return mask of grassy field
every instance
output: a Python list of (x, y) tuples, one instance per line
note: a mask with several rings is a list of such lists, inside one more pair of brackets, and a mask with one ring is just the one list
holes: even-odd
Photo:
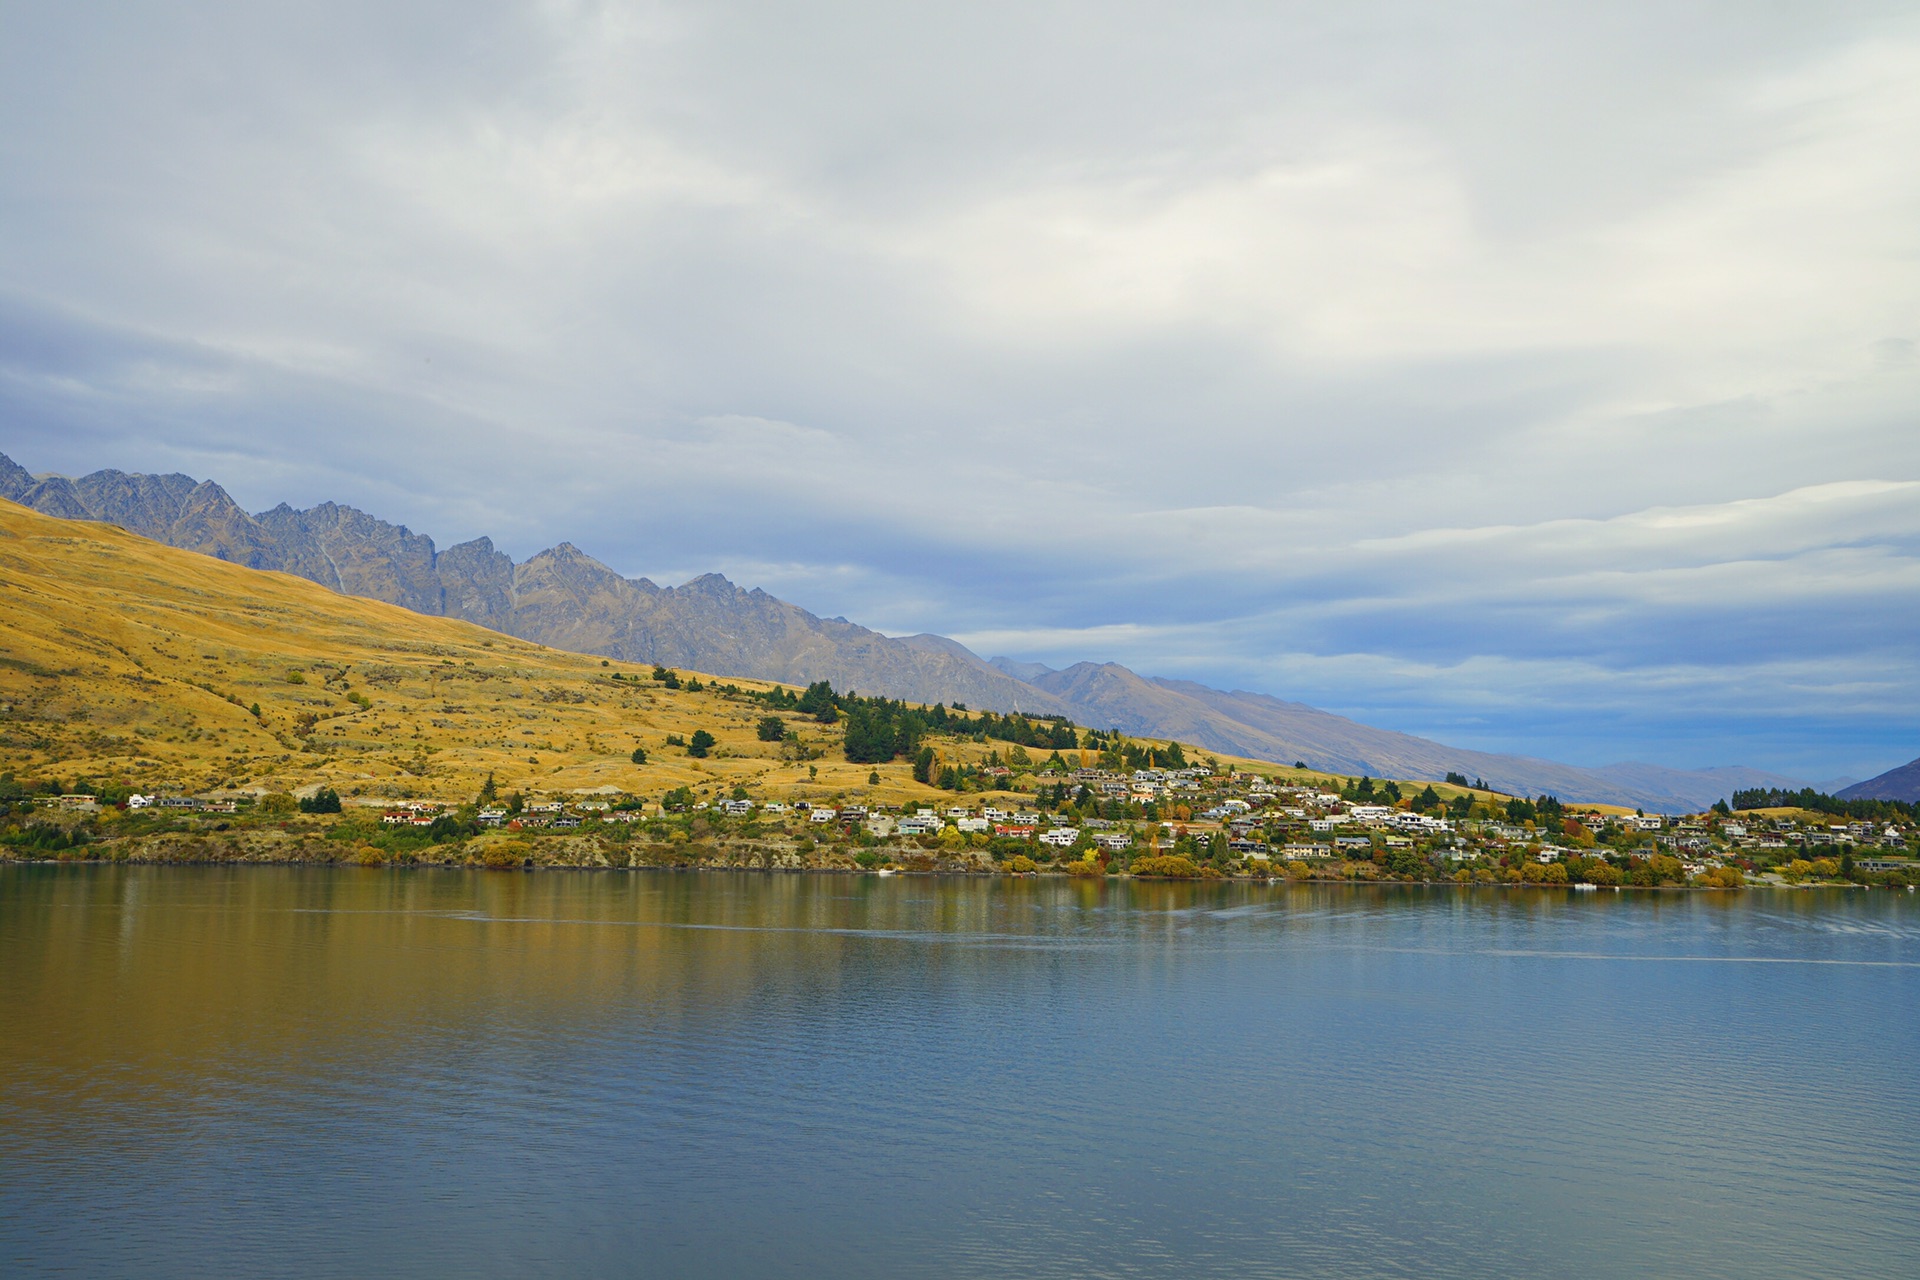
[[(882, 767), (883, 785), (868, 788), (869, 768), (840, 760), (834, 729), (796, 717), (795, 726), (823, 755), (809, 764), (781, 761), (779, 745), (759, 742), (753, 729), (766, 709), (737, 694), (664, 689), (649, 678), (651, 669), (551, 650), (467, 624), (335, 593), (289, 575), (253, 571), (157, 544), (106, 525), (56, 520), (0, 501), (0, 769), (23, 777), (59, 776), (159, 790), (289, 790), (320, 782), (363, 796), (470, 798), (490, 773), (503, 790), (561, 793), (599, 787), (653, 794), (684, 784), (707, 792), (744, 783), (759, 790), (827, 793), (858, 788), (892, 798), (932, 792), (911, 782), (904, 762)], [(701, 728), (719, 740), (710, 758), (696, 761), (664, 741)], [(629, 759), (636, 745), (650, 753), (643, 767)], [(736, 680), (742, 691), (769, 686)]]
[[(560, 796), (602, 789), (653, 797), (681, 785), (710, 796), (744, 785), (759, 799), (845, 797), (878, 804), (953, 802), (953, 794), (914, 782), (904, 759), (876, 767), (844, 761), (838, 728), (790, 713), (787, 721), (817, 757), (799, 762), (754, 732), (767, 708), (749, 696), (766, 683), (733, 679), (731, 692), (702, 675), (700, 691), (669, 689), (651, 679), (652, 669), (553, 650), (460, 622), (333, 592), (293, 576), (250, 570), (152, 542), (109, 525), (58, 520), (0, 500), (0, 772), (165, 792), (290, 791), (323, 783), (350, 797), (469, 799), (491, 774), (500, 790)], [(944, 763), (974, 763), (1009, 745), (945, 739), (935, 743)], [(665, 741), (704, 729), (718, 740), (709, 758), (697, 759)], [(1219, 756), (1221, 765), (1253, 767), (1279, 779), (1315, 780), (1325, 775)], [(631, 762), (635, 746), (649, 753), (644, 766)]]

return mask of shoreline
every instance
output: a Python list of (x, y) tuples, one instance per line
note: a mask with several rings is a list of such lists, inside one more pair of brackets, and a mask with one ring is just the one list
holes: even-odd
[(110, 867), (274, 867), (382, 871), (447, 871), (531, 874), (546, 872), (708, 872), (798, 875), (1045, 880), (1096, 884), (1110, 882), (1174, 885), (1315, 885), (1360, 888), (1411, 888), (1549, 890), (1567, 894), (1590, 892), (1730, 893), (1745, 890), (1881, 890), (1913, 892), (1912, 887), (1830, 882), (1777, 883), (1751, 881), (1738, 887), (1675, 884), (1591, 886), (1504, 880), (1462, 882), (1450, 879), (1421, 880), (1375, 877), (1220, 874), (1192, 877), (1121, 874), (1075, 875), (1055, 865), (1024, 872), (976, 859), (930, 859), (936, 866), (860, 867), (844, 855), (829, 855), (829, 860), (801, 864), (791, 858), (746, 860), (714, 857), (616, 862), (611, 860), (528, 859), (509, 864), (484, 862), (479, 856), (417, 857), (370, 861), (355, 857), (249, 856), (242, 852), (221, 856), (197, 849), (186, 856), (171, 856), (173, 849), (122, 857), (76, 856), (71, 850), (34, 858), (0, 852), (0, 867), (87, 868)]

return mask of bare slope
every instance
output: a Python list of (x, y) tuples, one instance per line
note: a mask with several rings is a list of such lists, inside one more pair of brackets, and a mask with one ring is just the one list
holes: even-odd
[(1750, 788), (1798, 789), (1804, 784), (1799, 780), (1762, 770), (1741, 766), (1716, 767), (1692, 770), (1683, 770), (1638, 762), (1623, 762), (1590, 769), (1590, 773), (1629, 792), (1652, 794), (1665, 793), (1686, 801), (1685, 809), (1703, 810), (1717, 800), (1730, 798), (1734, 791)]
[(1920, 758), (1870, 779), (1850, 786), (1838, 792), (1838, 798), (1896, 800), (1909, 803), (1920, 803)]

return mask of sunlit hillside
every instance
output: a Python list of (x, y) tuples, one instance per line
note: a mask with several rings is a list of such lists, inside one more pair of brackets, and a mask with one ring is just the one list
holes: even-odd
[[(742, 785), (767, 798), (844, 794), (889, 804), (947, 794), (913, 781), (904, 759), (877, 766), (847, 763), (840, 749), (840, 727), (788, 713), (800, 745), (761, 741), (755, 729), (768, 708), (747, 694), (772, 686), (736, 680), (737, 693), (700, 678), (701, 690), (669, 689), (652, 679), (652, 670), (548, 649), (470, 625), (334, 592), (293, 576), (255, 571), (152, 542), (109, 525), (59, 520), (0, 501), (0, 771), (161, 791), (290, 790), (325, 782), (347, 796), (468, 798), (490, 773), (501, 790), (561, 794), (603, 788), (655, 797), (682, 784), (708, 794)], [(942, 741), (943, 761), (964, 764), (1004, 745)], [(699, 729), (718, 740), (707, 759), (695, 759), (668, 737), (689, 738)]]
[[(112, 526), (58, 520), (0, 501), (0, 768), (15, 774), (126, 783), (159, 790), (290, 789), (325, 781), (348, 795), (470, 797), (490, 772), (502, 787), (535, 792), (604, 787), (655, 794), (676, 786), (825, 791), (866, 787), (870, 769), (841, 760), (833, 728), (794, 716), (800, 736), (823, 754), (808, 762), (781, 760), (781, 744), (760, 742), (754, 728), (766, 708), (723, 690), (666, 690), (643, 669), (551, 650), (462, 623), (334, 593), (295, 577), (249, 570), (142, 539)], [(708, 759), (698, 761), (665, 741), (704, 729), (718, 740)], [(898, 762), (881, 767), (884, 793), (926, 793)], [(631, 761), (636, 746), (649, 753), (644, 766)]]

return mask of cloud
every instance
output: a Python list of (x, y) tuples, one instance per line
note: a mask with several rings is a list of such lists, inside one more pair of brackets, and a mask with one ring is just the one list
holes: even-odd
[[(1267, 689), (1402, 727), (1466, 725), (1482, 745), (1534, 750), (1580, 740), (1602, 754), (1780, 760), (1895, 751), (1874, 706), (1911, 706), (1920, 660), (1899, 624), (1912, 609), (1920, 460), (1920, 28), (1908, 6), (1353, 6), (981, 5), (947, 13), (879, 5), (410, 2), (298, 11), (238, 4), (120, 6), (111, 25), (55, 5), (11, 16), (0, 74), (0, 445), (35, 469), (180, 469), (217, 476), (249, 504), (350, 500), (449, 542), (487, 532), (518, 556), (567, 538), (628, 572), (667, 579), (711, 568), (890, 631), (954, 631), (1047, 659), (1120, 656), (1141, 668)], [(1820, 669), (1868, 679), (1873, 698), (1839, 697)], [(1739, 671), (1752, 713), (1721, 695)]]

